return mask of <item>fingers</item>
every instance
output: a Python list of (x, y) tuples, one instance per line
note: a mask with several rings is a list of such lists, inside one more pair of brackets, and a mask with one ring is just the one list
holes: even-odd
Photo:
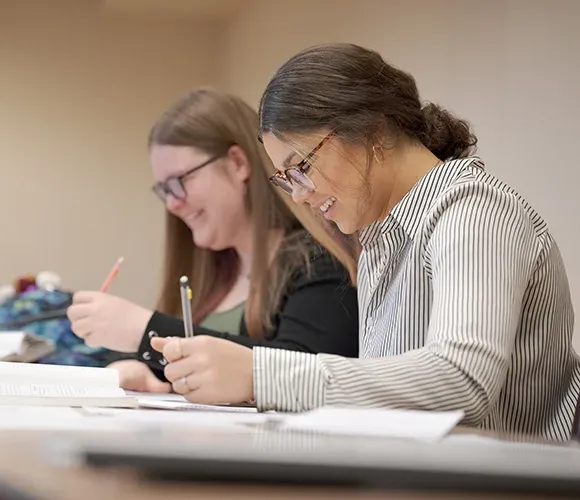
[(95, 301), (99, 296), (104, 295), (100, 292), (90, 291), (79, 291), (73, 294), (73, 304), (89, 303)]
[(76, 336), (82, 339), (86, 340), (89, 336), (91, 332), (91, 321), (87, 318), (84, 318), (72, 321), (71, 322), (71, 329)]
[(155, 337), (151, 339), (151, 346), (157, 351), (161, 353), (168, 362), (164, 370), (164, 374), (176, 393), (184, 395), (190, 401), (195, 402), (205, 398), (209, 401), (208, 396), (203, 396), (203, 388), (202, 379), (207, 378), (207, 370), (210, 365), (208, 351), (212, 338), (201, 336), (192, 338), (165, 338)]
[(199, 389), (200, 385), (198, 381), (198, 377), (194, 374), (193, 374), (186, 377), (182, 377), (178, 379), (172, 384), (173, 390), (177, 393), (185, 396), (189, 394), (192, 398), (194, 393)]
[(172, 383), (182, 378), (196, 373), (199, 369), (196, 365), (195, 360), (191, 357), (187, 357), (174, 362), (169, 363), (164, 370), (164, 374), (168, 381), (172, 382)]
[(180, 360), (192, 350), (186, 347), (195, 339), (174, 338), (170, 337), (165, 339), (157, 338), (151, 339), (151, 344), (154, 349), (162, 353), (165, 359), (170, 363)]
[(89, 303), (82, 303), (70, 306), (67, 310), (67, 317), (71, 322), (75, 322), (87, 317), (92, 314), (93, 308)]

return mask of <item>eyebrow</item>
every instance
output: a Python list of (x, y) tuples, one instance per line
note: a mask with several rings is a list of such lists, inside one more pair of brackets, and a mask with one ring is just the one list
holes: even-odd
[(292, 152), (283, 160), (282, 165), (283, 168), (288, 168), (290, 165), (292, 161), (297, 154), (296, 152)]

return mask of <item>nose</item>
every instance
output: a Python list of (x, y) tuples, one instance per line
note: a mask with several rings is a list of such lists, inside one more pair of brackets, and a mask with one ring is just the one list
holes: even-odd
[(312, 195), (312, 191), (305, 188), (301, 186), (296, 183), (293, 184), (292, 197), (294, 203), (300, 204), (306, 202), (311, 195)]
[(168, 194), (165, 201), (166, 209), (169, 211), (174, 214), (180, 210), (184, 205), (185, 203), (184, 201), (177, 198), (170, 194)]

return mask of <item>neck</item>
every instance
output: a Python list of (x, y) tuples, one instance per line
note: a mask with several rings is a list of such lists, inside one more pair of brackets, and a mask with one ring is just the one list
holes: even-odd
[[(237, 240), (233, 247), (237, 253), (240, 259), (240, 274), (249, 279), (252, 268), (253, 247), (254, 243), (254, 230), (252, 224), (249, 222), (247, 230), (241, 231)], [(268, 235), (268, 258), (270, 262), (275, 255), (283, 236), (283, 230), (272, 230)]]
[(419, 181), (424, 176), (435, 166), (439, 163), (438, 158), (426, 148), (421, 146), (406, 146), (394, 151), (386, 158), (383, 165), (375, 165), (372, 185), (377, 186), (374, 198), (376, 202), (376, 207), (373, 211), (376, 220), (384, 220), (390, 212)]
[(252, 265), (253, 246), (254, 232), (252, 223), (248, 221), (247, 227), (240, 231), (233, 246), (240, 260), (240, 274), (246, 277), (250, 276)]

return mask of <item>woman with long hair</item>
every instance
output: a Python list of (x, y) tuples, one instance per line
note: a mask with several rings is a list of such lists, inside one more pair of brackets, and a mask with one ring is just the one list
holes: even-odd
[[(336, 224), (344, 234), (358, 233), (362, 247), (358, 269), (360, 332), (360, 360), (333, 355), (291, 352), (259, 347), (252, 352), (238, 346), (228, 349), (213, 343), (203, 347), (201, 358), (194, 343), (155, 341), (169, 362), (165, 373), (175, 389), (193, 401), (256, 398), (257, 408), (296, 411), (332, 404), (424, 410), (461, 410), (464, 424), (502, 432), (525, 433), (549, 439), (568, 440), (580, 387), (580, 361), (573, 348), (574, 315), (564, 263), (547, 223), (515, 190), (485, 170), (483, 161), (474, 155), (477, 140), (468, 123), (435, 104), (422, 103), (413, 76), (387, 63), (376, 51), (350, 44), (329, 44), (306, 49), (285, 62), (267, 85), (260, 105), (260, 129), (265, 147), (277, 170), (270, 180), (300, 207), (307, 206)], [(236, 370), (232, 381), (206, 370), (217, 352)]]
[[(183, 275), (189, 276), (192, 291), (191, 305), (195, 335), (210, 336), (249, 347), (266, 346), (312, 353), (325, 352), (356, 357), (358, 352), (358, 320), (356, 291), (350, 280), (356, 274), (355, 247), (330, 225), (323, 223), (307, 211), (295, 216), (284, 199), (272, 190), (268, 180), (268, 172), (274, 170), (258, 138), (258, 114), (238, 97), (209, 89), (200, 89), (189, 93), (172, 105), (151, 128), (148, 144), (155, 183), (152, 189), (167, 209), (164, 277), (157, 310), (153, 311), (116, 296), (93, 291), (78, 291), (68, 312), (74, 332), (92, 346), (101, 346), (124, 353), (111, 365), (121, 371), (121, 385), (128, 390), (165, 391), (171, 389), (163, 377), (164, 359), (149, 344), (154, 337), (184, 337), (178, 279)], [(332, 248), (346, 266), (333, 257), (324, 247)]]

